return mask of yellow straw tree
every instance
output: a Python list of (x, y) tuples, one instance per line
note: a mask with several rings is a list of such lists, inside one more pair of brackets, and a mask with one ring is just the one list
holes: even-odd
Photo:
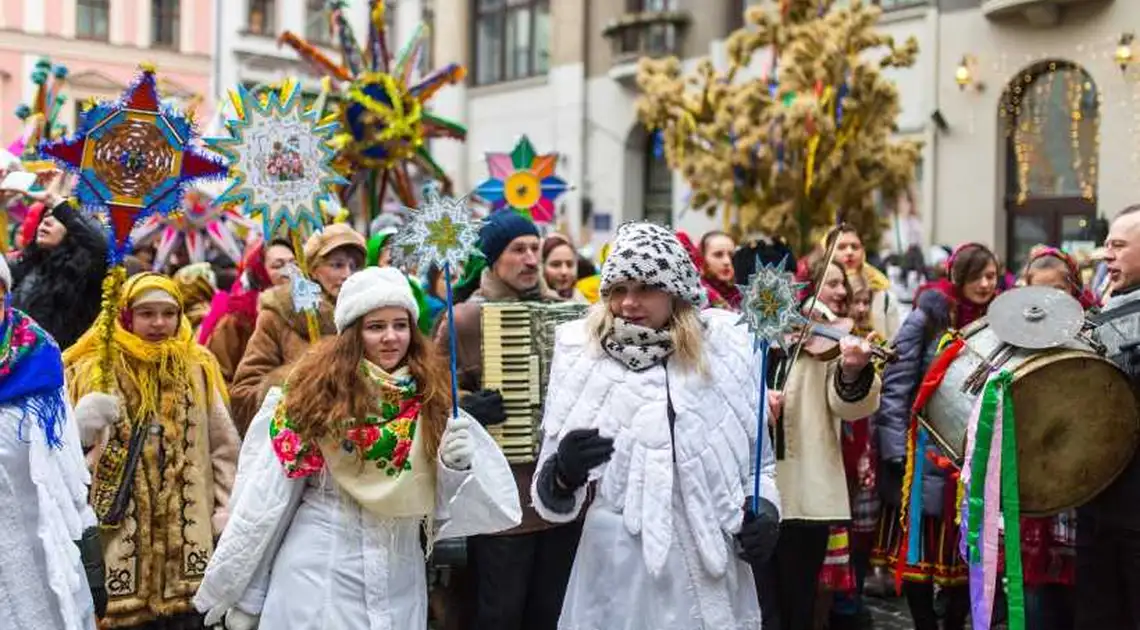
[[(897, 90), (881, 69), (913, 65), (919, 47), (913, 37), (901, 46), (874, 29), (882, 10), (860, 0), (853, 0), (847, 8), (832, 8), (833, 0), (783, 0), (748, 9), (745, 26), (728, 37), (728, 70), (720, 71), (706, 58), (692, 72), (686, 74), (676, 58), (641, 60), (637, 80), (641, 93), (637, 105), (639, 118), (646, 127), (662, 134), (666, 158), (691, 187), (690, 206), (712, 213), (723, 208), (725, 227), (737, 236), (758, 232), (779, 236), (803, 253), (820, 233), (840, 220), (855, 225), (869, 246), (877, 243), (883, 226), (872, 201), (876, 189), (891, 201), (911, 184), (921, 148), (920, 143), (893, 139), (900, 108)], [(770, 48), (772, 65), (758, 73), (750, 66)]]

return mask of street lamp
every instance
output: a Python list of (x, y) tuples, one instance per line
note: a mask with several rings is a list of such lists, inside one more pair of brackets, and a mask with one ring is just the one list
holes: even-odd
[(1132, 44), (1134, 39), (1134, 33), (1124, 33), (1121, 36), (1114, 55), (1115, 60), (1122, 72), (1126, 72), (1128, 68), (1134, 60), (1134, 53), (1132, 48)]
[(968, 54), (964, 54), (956, 69), (955, 74), (955, 80), (958, 85), (960, 90), (964, 90), (969, 86), (980, 92), (984, 90), (984, 84), (976, 79), (975, 72), (978, 61), (974, 55)]

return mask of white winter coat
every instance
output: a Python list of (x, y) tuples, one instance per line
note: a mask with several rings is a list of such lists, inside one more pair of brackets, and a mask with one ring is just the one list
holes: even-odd
[[(559, 624), (560, 630), (758, 630), (762, 624), (751, 568), (736, 556), (734, 534), (740, 530), (746, 498), (753, 494), (759, 390), (759, 359), (748, 331), (736, 323), (738, 316), (715, 308), (700, 313), (706, 327), (703, 342), (707, 376), (670, 364), (635, 373), (605, 354), (590, 340), (584, 320), (563, 324), (558, 330), (543, 425), (545, 438), (537, 467), (540, 471), (569, 430), (595, 428), (615, 441), (612, 459), (590, 474), (597, 483), (597, 497), (588, 510)], [(761, 496), (779, 505), (772, 452), (766, 439), (762, 455)], [(555, 523), (576, 519), (585, 499), (585, 489), (579, 489), (571, 513), (556, 513), (540, 500), (536, 482), (531, 491), (540, 516)], [(670, 400), (676, 416), (672, 433), (668, 416)]]
[[(194, 601), (210, 622), (234, 606), (261, 617), (259, 627), (276, 630), (397, 630), (427, 627), (427, 591), (424, 556), (420, 544), (421, 520), (417, 518), (382, 519), (363, 509), (326, 474), (299, 479), (287, 479), (269, 441), (269, 423), (282, 392), (276, 388), (270, 391), (247, 433), (239, 461), (238, 475), (230, 505), (230, 517)], [(436, 540), (503, 531), (522, 521), (516, 487), (508, 463), (493, 440), (476, 422), (471, 423), (477, 449), (469, 471), (455, 472), (437, 461)]]
[(85, 529), (96, 525), (96, 517), (86, 501), (90, 479), (83, 456), (77, 424), (68, 405), (66, 422), (62, 428), (62, 448), (50, 448), (33, 409), (29, 409), (26, 419), (21, 408), (7, 405), (0, 408), (0, 576), (0, 626), (17, 630), (95, 630), (94, 606), (77, 544)]

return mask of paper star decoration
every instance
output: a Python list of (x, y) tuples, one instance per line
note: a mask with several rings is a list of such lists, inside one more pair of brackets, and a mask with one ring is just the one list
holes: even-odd
[(429, 186), (424, 191), (425, 202), (417, 209), (410, 209), (410, 220), (394, 237), (392, 252), (395, 264), (406, 268), (425, 267), (435, 264), (442, 268), (448, 264), (455, 274), (475, 250), (479, 237), (479, 223), (473, 220), (465, 198), (456, 198), (439, 195), (437, 188)]
[(490, 178), (477, 186), (474, 194), (492, 204), (495, 211), (508, 207), (526, 216), (536, 223), (547, 224), (553, 222), (555, 214), (555, 200), (570, 188), (566, 181), (554, 174), (558, 153), (539, 155), (527, 136), (522, 136), (510, 153), (487, 153), (486, 158)]
[(795, 282), (793, 275), (784, 271), (782, 263), (775, 265), (766, 265), (757, 260), (756, 270), (745, 289), (740, 322), (746, 324), (758, 340), (768, 342), (779, 341), (797, 325), (806, 323), (806, 319), (800, 311), (797, 293), (804, 284)]
[(191, 195), (197, 195), (195, 190), (187, 195), (186, 208), (167, 216), (155, 214), (142, 221), (131, 233), (131, 242), (140, 245), (153, 241), (156, 245), (154, 268), (162, 268), (177, 246), (184, 244), (191, 263), (207, 262), (208, 252), (210, 244), (236, 264), (241, 261), (244, 249), (243, 240), (236, 235), (235, 230), (252, 230), (256, 224), (242, 215), (231, 206), (224, 206), (204, 200), (190, 199)]
[(345, 9), (347, 2), (337, 0), (329, 3), (331, 27), (342, 55), (342, 64), (335, 63), (318, 49), (295, 34), (287, 31), (280, 36), (279, 42), (293, 49), (318, 72), (338, 83), (347, 83), (344, 102), (339, 105), (340, 131), (332, 141), (360, 183), (368, 177), (372, 195), (382, 201), (389, 186), (394, 187), (396, 195), (404, 206), (416, 205), (409, 166), (414, 165), (449, 189), (451, 181), (427, 149), (432, 138), (466, 139), (467, 130), (463, 125), (428, 111), (430, 102), (441, 88), (462, 82), (466, 75), (465, 67), (452, 62), (413, 81), (412, 77), (429, 39), (427, 25), (419, 24), (406, 44), (395, 55), (388, 43), (384, 1), (370, 0), (368, 33), (365, 45), (361, 46), (348, 21)]
[(283, 271), (290, 280), (290, 290), (295, 312), (317, 312), (321, 301), (321, 288), (319, 284), (305, 277), (299, 268), (294, 265), (290, 265)]
[(320, 208), (321, 202), (330, 196), (334, 186), (348, 183), (331, 167), (335, 152), (327, 143), (334, 126), (321, 124), (312, 113), (304, 111), (299, 86), (295, 81), (286, 81), (280, 90), (272, 90), (263, 98), (258, 98), (241, 86), (233, 98), (239, 118), (229, 121), (229, 136), (207, 139), (207, 144), (230, 160), (233, 183), (217, 200), (218, 204), (236, 203), (242, 206), (247, 216), (261, 215), (264, 234), (273, 234), (282, 224), (291, 230), (318, 230), (324, 223)]
[(153, 67), (144, 67), (141, 74), (118, 101), (98, 103), (82, 114), (77, 134), (72, 138), (42, 145), (40, 154), (52, 159), (64, 169), (78, 175), (74, 193), (82, 206), (91, 213), (106, 213), (109, 219), (111, 261), (118, 264), (128, 251), (130, 231), (141, 220), (155, 214), (165, 215), (180, 209), (185, 186), (193, 180), (224, 176), (226, 165), (215, 156), (200, 151), (192, 145), (197, 136), (189, 116), (160, 104)]

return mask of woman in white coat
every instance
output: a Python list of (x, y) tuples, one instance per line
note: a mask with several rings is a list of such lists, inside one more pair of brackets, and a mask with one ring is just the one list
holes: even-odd
[(716, 309), (702, 310), (698, 273), (674, 234), (658, 226), (644, 223), (623, 224), (602, 270), (601, 301), (586, 319), (562, 325), (558, 331), (543, 425), (544, 439), (532, 493), (537, 512), (548, 521), (567, 522), (577, 518), (585, 500), (587, 481), (595, 481), (597, 494), (588, 512), (558, 626), (563, 630), (758, 630), (762, 621), (750, 564), (761, 564), (770, 554), (778, 538), (779, 500), (774, 478), (775, 465), (770, 448), (762, 450), (760, 514), (747, 511), (753, 491), (759, 398), (758, 361), (748, 329), (736, 323), (740, 316)]
[[(94, 513), (86, 502), (90, 478), (84, 461), (79, 432), (65, 397), (62, 357), (56, 342), (27, 315), (11, 307), (9, 288), (12, 279), (8, 266), (0, 256), (0, 299), (3, 303), (0, 324), (0, 558), (0, 617), (3, 627), (18, 630), (94, 630), (96, 609), (92, 595), (98, 599), (100, 614), (106, 608), (107, 597), (102, 578), (102, 557)], [(92, 593), (82, 560), (92, 561), (91, 574), (97, 588)], [(83, 539), (87, 553), (82, 554), (76, 543)]]
[(521, 522), (521, 511), (510, 467), (491, 437), (465, 415), (452, 419), (448, 374), (428, 340), (417, 330), (418, 307), (405, 277), (393, 268), (369, 268), (350, 277), (341, 288), (334, 313), (338, 336), (326, 339), (300, 361), (282, 390), (271, 390), (249, 430), (241, 453), (229, 520), (194, 602), (209, 624), (224, 620), (228, 630), (244, 630), (257, 626), (281, 630), (425, 628), (427, 617), (427, 591), (421, 531), (427, 532), (427, 541), (507, 530)]

